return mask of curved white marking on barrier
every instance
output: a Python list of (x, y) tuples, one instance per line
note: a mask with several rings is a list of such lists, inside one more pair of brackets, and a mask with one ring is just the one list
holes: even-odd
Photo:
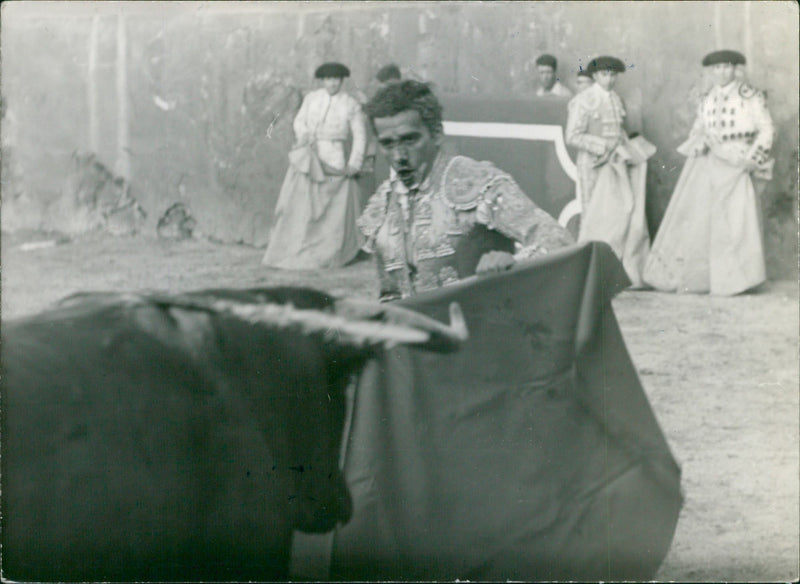
[(580, 214), (582, 209), (578, 198), (576, 198), (567, 203), (561, 211), (558, 218), (558, 223), (563, 227), (567, 227), (570, 219), (576, 215)]
[(562, 126), (556, 125), (505, 123), (469, 122), (445, 121), (443, 125), (445, 134), (453, 136), (463, 136), (518, 139), (536, 141), (549, 141), (554, 143), (557, 157), (563, 169), (570, 179), (577, 182), (577, 168), (567, 152)]

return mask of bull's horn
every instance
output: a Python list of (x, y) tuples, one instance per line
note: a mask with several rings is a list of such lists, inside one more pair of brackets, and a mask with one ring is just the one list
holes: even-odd
[(339, 299), (336, 303), (337, 314), (345, 315), (350, 319), (379, 319), (383, 322), (410, 328), (428, 333), (428, 340), (413, 344), (423, 345), (425, 349), (440, 351), (449, 351), (456, 350), (468, 337), (468, 331), (462, 311), (459, 305), (454, 302), (449, 306), (450, 326), (446, 325), (436, 320), (411, 310), (394, 305), (376, 303), (367, 301), (352, 299)]
[(211, 303), (210, 308), (218, 312), (226, 312), (253, 324), (270, 326), (278, 328), (296, 328), (307, 334), (317, 334), (329, 341), (342, 344), (364, 347), (382, 344), (392, 346), (399, 344), (423, 344), (429, 341), (430, 335), (428, 331), (397, 323), (365, 320), (355, 320), (350, 317), (316, 310), (297, 309), (290, 304), (245, 304), (219, 300)]
[(457, 303), (450, 304), (450, 326), (443, 324), (431, 318), (404, 308), (364, 301), (339, 299), (336, 304), (336, 314), (315, 310), (296, 309), (291, 305), (261, 304), (243, 304), (221, 300), (213, 301), (209, 307), (216, 311), (231, 313), (253, 324), (262, 324), (279, 328), (296, 327), (308, 334), (320, 334), (329, 341), (358, 346), (372, 346), (379, 345), (392, 346), (400, 344), (415, 345), (434, 351), (454, 351), (468, 338), (468, 332), (461, 309)]

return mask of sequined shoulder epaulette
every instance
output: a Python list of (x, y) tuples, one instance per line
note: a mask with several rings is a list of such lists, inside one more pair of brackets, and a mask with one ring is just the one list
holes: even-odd
[(442, 187), (445, 202), (455, 210), (463, 211), (473, 209), (478, 205), (484, 195), (494, 182), (505, 174), (490, 162), (486, 161), (477, 161), (464, 156), (454, 156), (448, 163), (443, 174)]
[(742, 83), (738, 90), (739, 95), (745, 99), (749, 99), (755, 96), (759, 96), (763, 98), (764, 96), (763, 92), (747, 83)]

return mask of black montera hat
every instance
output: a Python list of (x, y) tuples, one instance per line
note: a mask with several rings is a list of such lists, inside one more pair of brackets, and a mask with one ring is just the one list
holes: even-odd
[(321, 79), (326, 78), (345, 78), (350, 76), (350, 70), (344, 65), (337, 62), (327, 62), (318, 67), (315, 72), (315, 78)]
[(557, 61), (555, 57), (549, 54), (543, 54), (536, 59), (536, 66), (540, 65), (552, 67), (555, 70), (557, 66)]
[(624, 73), (626, 70), (626, 66), (620, 59), (610, 56), (600, 56), (590, 61), (587, 67), (587, 71), (592, 74), (598, 71), (606, 70), (609, 71), (614, 71), (618, 73)]
[(591, 72), (588, 69), (580, 68), (577, 73), (577, 77), (586, 77), (591, 78), (592, 76)]
[(702, 66), (709, 66), (722, 63), (729, 63), (735, 65), (742, 65), (746, 64), (746, 60), (743, 54), (732, 50), (720, 50), (709, 53), (702, 60)]

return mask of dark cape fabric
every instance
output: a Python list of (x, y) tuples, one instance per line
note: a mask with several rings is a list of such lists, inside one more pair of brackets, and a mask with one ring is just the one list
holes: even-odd
[(449, 303), (460, 302), (471, 334), (461, 352), (442, 356), (402, 348), (389, 351), (365, 370), (356, 389), (354, 411), (343, 468), (356, 506), (351, 523), (338, 529), (326, 549), (330, 579), (611, 580), (652, 578), (670, 547), (681, 505), (680, 472), (651, 409), (628, 354), (610, 303), (613, 295), (630, 284), (621, 265), (606, 243), (592, 243), (565, 249), (501, 275), (469, 279), (401, 303), (445, 322)]

